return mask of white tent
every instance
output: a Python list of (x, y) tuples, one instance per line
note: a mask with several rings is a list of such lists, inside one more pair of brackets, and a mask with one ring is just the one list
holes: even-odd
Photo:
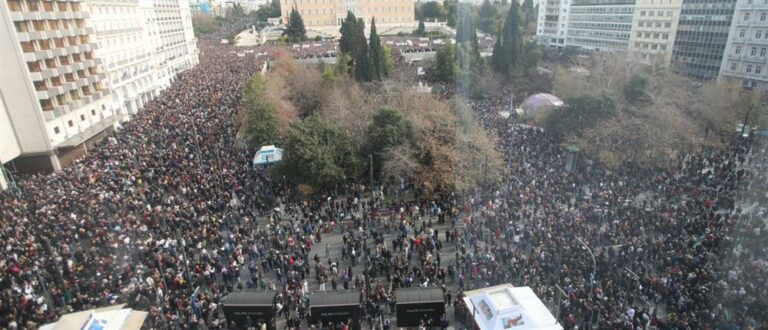
[(490, 330), (527, 330), (531, 329), (542, 330), (562, 330), (563, 328), (543, 303), (529, 287), (514, 287), (510, 285), (500, 285), (466, 292), (464, 302), (472, 313), (476, 323), (480, 328)]

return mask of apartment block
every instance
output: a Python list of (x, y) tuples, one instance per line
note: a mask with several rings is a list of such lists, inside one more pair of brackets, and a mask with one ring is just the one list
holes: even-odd
[(567, 25), (567, 33), (566, 46), (573, 46), (588, 50), (613, 51), (625, 51), (628, 47), (634, 14), (635, 0), (571, 0)]
[[(116, 119), (111, 107), (111, 95), (106, 89), (106, 75), (102, 69), (102, 61), (95, 56), (96, 45), (92, 39), (93, 28), (87, 26), (86, 21), (89, 15), (80, 1), (7, 0), (0, 2), (0, 61), (4, 65), (0, 73), (0, 91), (3, 95), (5, 127), (12, 127), (19, 151), (19, 156), (12, 160), (1, 159), (21, 171), (44, 171), (57, 170), (85, 152), (86, 146), (98, 139), (111, 129)], [(6, 144), (8, 132), (3, 132), (3, 140), (0, 144)]]
[(149, 38), (146, 40), (153, 52), (154, 70), (155, 80), (161, 89), (168, 87), (178, 74), (199, 64), (198, 52), (191, 20), (191, 12), (188, 0), (140, 0), (140, 6), (144, 12), (145, 27)]
[(726, 46), (736, 3), (736, 0), (683, 0), (671, 59), (671, 67), (674, 72), (702, 80), (709, 80), (717, 77), (720, 71), (720, 67), (723, 61), (723, 56)]
[(628, 50), (633, 59), (639, 62), (652, 65), (668, 66), (670, 62), (680, 14), (682, 0), (637, 0), (636, 2)]
[(139, 0), (87, 0), (88, 10), (91, 16), (89, 21), (95, 32), (93, 36), (97, 43), (96, 56), (104, 60), (103, 66), (108, 78), (108, 84), (112, 99), (112, 107), (122, 120), (127, 120), (159, 93), (159, 85), (155, 80), (155, 61), (154, 50), (147, 41), (150, 37), (145, 18), (145, 12), (139, 5)]
[(756, 89), (763, 91), (768, 90), (768, 76), (766, 72), (768, 61), (768, 0), (738, 0), (735, 7), (729, 35), (720, 69), (720, 80), (741, 83), (745, 88)]
[(537, 35), (538, 43), (545, 46), (564, 47), (566, 43), (568, 27), (568, 22), (569, 0), (542, 0), (539, 5), (539, 13), (537, 24)]
[(327, 26), (340, 26), (342, 21), (346, 18), (348, 12), (354, 13), (356, 17), (364, 19), (368, 27), (372, 18), (376, 18), (377, 27), (381, 25), (415, 25), (415, 0), (409, 0), (295, 0), (281, 0), (281, 6), (283, 22), (287, 22), (292, 8), (296, 8), (300, 13), (307, 28)]

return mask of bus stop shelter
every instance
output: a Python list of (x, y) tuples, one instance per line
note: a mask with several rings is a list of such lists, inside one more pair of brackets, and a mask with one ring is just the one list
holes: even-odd
[(268, 324), (274, 324), (273, 320), (275, 313), (273, 304), (276, 291), (240, 291), (238, 292), (233, 292), (228, 295), (222, 300), (221, 304), (228, 324), (234, 323), (239, 327), (246, 328), (249, 324), (253, 326), (258, 322), (265, 322)]
[(445, 306), (442, 289), (438, 288), (401, 288), (396, 291), (397, 302), (396, 307), (397, 323), (397, 327), (415, 327), (419, 326), (422, 320), (433, 326), (439, 326), (441, 318), (445, 312)]

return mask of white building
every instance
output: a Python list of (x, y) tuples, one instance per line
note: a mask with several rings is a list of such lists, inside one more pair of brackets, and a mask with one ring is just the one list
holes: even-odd
[(745, 87), (764, 91), (768, 89), (768, 77), (766, 73), (768, 62), (768, 2), (761, 0), (738, 0), (734, 11), (733, 18), (719, 73), (719, 79), (725, 81), (735, 81), (740, 83)]
[(539, 10), (537, 22), (537, 36), (539, 44), (546, 46), (564, 47), (566, 43), (568, 27), (568, 18), (569, 4), (571, 0), (542, 0), (539, 4)]
[(571, 0), (569, 11), (566, 45), (573, 46), (588, 50), (617, 51), (627, 50), (632, 26), (635, 3), (635, 0)]
[[(102, 70), (102, 61), (95, 56), (96, 45), (91, 37), (94, 31), (86, 25), (87, 14), (79, 0), (64, 1), (8, 0), (0, 3), (0, 61), (3, 65), (0, 75), (0, 92), (3, 96), (1, 141), (2, 161), (21, 171), (45, 171), (58, 170), (64, 165), (86, 152), (86, 146), (96, 141), (112, 128), (116, 118), (111, 108), (111, 97), (106, 88), (106, 76)], [(15, 141), (8, 138), (11, 134), (15, 135)], [(5, 159), (16, 154), (15, 159)]]
[(96, 51), (96, 56), (104, 60), (103, 67), (107, 74), (109, 87), (112, 97), (112, 107), (123, 120), (127, 120), (159, 93), (159, 85), (155, 80), (154, 50), (148, 42), (150, 36), (145, 17), (145, 11), (139, 7), (139, 0), (87, 0), (88, 10), (91, 16), (90, 23), (95, 31), (95, 39), (99, 47)]
[(11, 169), (5, 169), (4, 165), (21, 154), (21, 149), (17, 140), (15, 130), (10, 120), (9, 114), (6, 108), (5, 98), (0, 90), (0, 141), (2, 141), (0, 144), (0, 190), (7, 189), (12, 180), (11, 175)]
[(637, 0), (634, 12), (634, 16), (628, 48), (631, 56), (638, 61), (647, 64), (660, 64), (668, 68), (671, 59), (681, 8), (682, 0)]
[(188, 0), (140, 0), (140, 6), (144, 13), (144, 23), (148, 36), (146, 41), (153, 53), (154, 71), (154, 80), (161, 89), (168, 87), (178, 74), (198, 64), (199, 60), (191, 19), (191, 13)]

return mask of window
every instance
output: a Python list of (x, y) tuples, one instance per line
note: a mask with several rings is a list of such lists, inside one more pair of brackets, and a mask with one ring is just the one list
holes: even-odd
[(746, 30), (740, 30), (739, 37), (742, 38), (745, 36)]
[(646, 16), (646, 11), (640, 11), (640, 16)]
[(75, 126), (74, 125), (73, 121), (71, 120), (68, 121), (68, 126), (71, 127)]
[(85, 119), (85, 115), (80, 115), (80, 117), (81, 121), (85, 121), (86, 117)]
[(663, 33), (662, 36), (663, 39), (667, 40), (669, 36), (669, 34), (667, 33)]
[(731, 71), (735, 71), (737, 67), (737, 65), (734, 61), (733, 63), (731, 63), (730, 71), (731, 69)]
[(752, 56), (756, 56), (757, 52), (757, 48), (756, 47), (752, 47), (751, 50), (750, 55)]
[(741, 47), (736, 47), (735, 52), (736, 55), (739, 55), (741, 51)]
[(664, 24), (664, 27), (667, 28), (671, 28), (671, 23), (668, 22)]
[(766, 55), (766, 50), (768, 50), (764, 47), (765, 48), (761, 48), (760, 56), (763, 57), (767, 56)]
[(643, 27), (644, 26), (644, 22), (642, 21), (641, 20), (638, 24), (639, 27)]
[(754, 67), (750, 64), (749, 63), (746, 67), (746, 68), (745, 72), (747, 73), (751, 73), (752, 71), (752, 67)]
[(96, 111), (93, 109), (91, 109), (91, 115), (94, 116), (96, 115)]
[(56, 135), (60, 134), (60, 129), (57, 125), (55, 128), (54, 126), (54, 130), (53, 128), (55, 134), (58, 134)]
[(760, 16), (760, 21), (762, 22), (766, 20), (766, 13), (761, 13)]
[(752, 81), (751, 84), (751, 88), (756, 88), (756, 81)]
[(760, 65), (756, 65), (755, 70), (755, 74), (760, 74), (762, 69), (762, 66)]
[(758, 30), (757, 32), (756, 30), (755, 38), (759, 38), (757, 39), (761, 38), (762, 34), (762, 31)]
[(648, 16), (653, 17), (655, 12), (653, 11), (649, 11), (648, 14)]
[(743, 17), (743, 21), (748, 21), (750, 17), (750, 13), (745, 13)]

